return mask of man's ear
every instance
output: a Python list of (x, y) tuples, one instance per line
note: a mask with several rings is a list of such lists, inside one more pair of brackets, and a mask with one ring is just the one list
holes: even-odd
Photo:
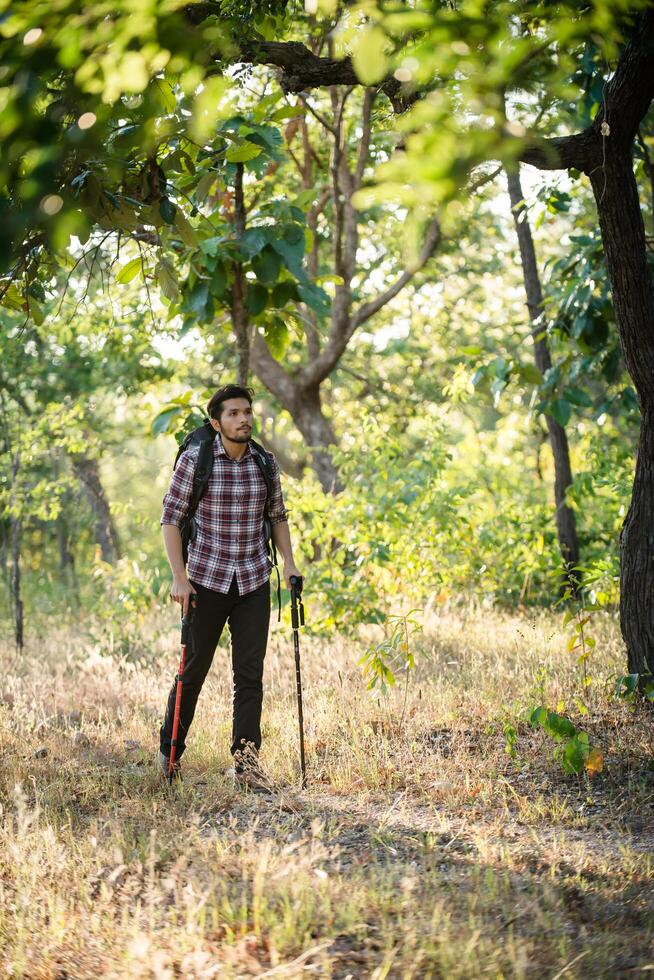
[(210, 422), (213, 428), (218, 432), (220, 432), (220, 424), (218, 420), (211, 417)]

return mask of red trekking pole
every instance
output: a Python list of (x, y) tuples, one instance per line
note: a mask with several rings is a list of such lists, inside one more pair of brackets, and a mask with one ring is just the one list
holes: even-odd
[(182, 688), (186, 654), (190, 627), (194, 610), (194, 606), (189, 597), (189, 602), (186, 615), (182, 614), (181, 627), (181, 649), (179, 670), (176, 678), (177, 684), (170, 754), (169, 759), (168, 779), (171, 786), (174, 775), (174, 768), (181, 703)]

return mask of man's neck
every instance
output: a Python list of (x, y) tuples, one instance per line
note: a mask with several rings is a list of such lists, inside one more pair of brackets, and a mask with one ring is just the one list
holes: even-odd
[(235, 442), (227, 438), (223, 433), (218, 433), (226, 453), (229, 457), (235, 460), (240, 460), (247, 448), (247, 443)]

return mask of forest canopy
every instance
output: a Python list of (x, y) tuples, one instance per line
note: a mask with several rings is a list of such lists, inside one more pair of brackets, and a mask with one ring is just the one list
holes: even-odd
[(289, 479), (292, 521), (319, 610), (313, 627), (329, 631), (387, 619), (401, 596), (420, 605), (464, 601), (552, 604), (565, 592), (620, 609), (629, 669), (645, 676), (652, 668), (648, 546), (653, 504), (651, 413), (654, 203), (654, 14), (650, 3), (381, 3), (289, 2), (5, 3), (1, 15), (0, 282), (2, 418), (2, 547), (8, 602), (18, 641), (45, 593), (47, 610), (101, 600), (119, 621), (166, 597), (169, 583), (158, 535), (159, 508), (178, 439), (200, 422), (211, 391), (228, 379), (254, 384), (260, 436)]

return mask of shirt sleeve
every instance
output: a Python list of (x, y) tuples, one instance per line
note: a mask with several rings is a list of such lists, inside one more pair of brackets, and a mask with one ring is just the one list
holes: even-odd
[(267, 510), (271, 525), (283, 522), (287, 520), (288, 511), (285, 507), (283, 497), (281, 485), (280, 470), (276, 460), (272, 453), (268, 453), (272, 466), (272, 491)]
[(168, 490), (163, 499), (163, 513), (160, 521), (161, 525), (168, 524), (180, 527), (189, 510), (193, 487), (193, 479), (197, 457), (197, 453), (186, 450), (180, 457), (171, 479)]

